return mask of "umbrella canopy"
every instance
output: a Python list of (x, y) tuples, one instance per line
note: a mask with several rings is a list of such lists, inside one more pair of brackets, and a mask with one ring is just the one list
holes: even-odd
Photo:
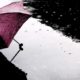
[(15, 13), (6, 13), (0, 14), (0, 49), (7, 48), (10, 44), (15, 35), (22, 25), (30, 16), (26, 14), (22, 13), (17, 13), (19, 12)]

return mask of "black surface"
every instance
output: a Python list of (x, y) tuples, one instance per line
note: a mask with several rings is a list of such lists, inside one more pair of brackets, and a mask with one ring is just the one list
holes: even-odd
[(6, 58), (0, 51), (0, 80), (27, 80), (26, 75), (23, 71), (18, 68), (6, 59)]
[(41, 19), (42, 20), (41, 23), (43, 23), (51, 27), (56, 30), (60, 31), (65, 35), (72, 38), (73, 40), (80, 41), (80, 1), (78, 0), (34, 0), (30, 1), (28, 0), (28, 1), (27, 5), (26, 3), (23, 5), (28, 6), (30, 6), (35, 8), (34, 12), (33, 10), (32, 13), (33, 11), (32, 17)]
[(5, 43), (5, 42), (1, 36), (0, 37), (0, 49), (6, 48), (7, 46)]

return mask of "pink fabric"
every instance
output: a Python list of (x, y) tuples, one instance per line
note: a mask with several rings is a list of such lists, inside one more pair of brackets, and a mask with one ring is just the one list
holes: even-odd
[[(2, 37), (3, 42), (4, 40), (3, 46), (4, 44), (6, 45), (2, 48), (8, 47), (10, 44), (13, 38), (22, 25), (29, 17), (29, 15), (20, 13), (3, 13), (5, 14), (0, 14), (0, 37)], [(0, 46), (2, 46), (1, 44)]]
[(22, 11), (24, 12), (21, 12), (21, 7), (22, 9), (21, 5), (22, 6), (19, 2), (19, 4), (17, 3), (15, 4), (13, 3), (9, 5), (0, 9), (0, 11), (3, 11), (1, 12), (0, 13), (0, 49), (1, 49), (5, 48), (9, 46), (12, 40), (17, 32), (23, 24), (30, 16), (31, 15), (27, 14), (28, 13), (23, 10)]

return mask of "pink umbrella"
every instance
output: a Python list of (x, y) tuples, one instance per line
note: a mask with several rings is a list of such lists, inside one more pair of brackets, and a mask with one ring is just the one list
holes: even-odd
[(27, 19), (31, 16), (28, 14), (27, 13), (27, 9), (26, 11), (22, 8), (23, 6), (21, 2), (15, 2), (17, 3), (13, 3), (6, 6), (1, 9), (0, 10), (1, 14), (0, 12), (0, 49), (7, 48), (10, 44), (12, 40), (20, 28), (26, 20), (29, 20)]

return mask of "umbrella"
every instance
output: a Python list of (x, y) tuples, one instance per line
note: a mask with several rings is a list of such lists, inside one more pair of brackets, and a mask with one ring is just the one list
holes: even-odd
[(21, 13), (3, 13), (5, 14), (0, 14), (0, 49), (5, 48), (7, 48), (10, 44), (15, 35), (18, 31), (22, 25), (29, 17), (29, 15)]
[[(0, 49), (7, 48), (10, 44), (16, 34), (21, 27), (25, 21), (27, 21), (30, 16), (28, 13), (27, 15), (25, 11), (21, 12), (20, 11), (14, 12), (16, 11), (10, 12), (6, 12), (9, 11), (10, 6), (11, 8), (11, 9), (15, 7), (14, 5), (16, 4), (10, 4), (8, 5), (1, 10), (4, 11), (0, 13)], [(18, 4), (17, 5), (18, 7)]]
[[(26, 20), (29, 20), (27, 19), (31, 16), (28, 14), (27, 14), (25, 10), (21, 9), (22, 10), (20, 11), (13, 11), (16, 9), (15, 6), (19, 6), (18, 9), (16, 10), (20, 9), (19, 7), (21, 6), (22, 8), (21, 2), (20, 4), (14, 3), (8, 5), (7, 6), (2, 8), (1, 10), (0, 8), (0, 49), (8, 48), (11, 42), (18, 31)], [(22, 46), (23, 46), (22, 42), (20, 45), (18, 42), (19, 46), (19, 50), (16, 54), (12, 59), (11, 61), (8, 61), (6, 57), (4, 56), (2, 52), (0, 52), (0, 69), (1, 77), (0, 78), (3, 80), (7, 79), (8, 80), (13, 80), (11, 79), (16, 80), (27, 80), (26, 75), (28, 74), (26, 73), (17, 67), (13, 64), (11, 63), (16, 56), (19, 52), (19, 51), (23, 50)], [(11, 8), (15, 9), (11, 11), (10, 9), (13, 9)]]

